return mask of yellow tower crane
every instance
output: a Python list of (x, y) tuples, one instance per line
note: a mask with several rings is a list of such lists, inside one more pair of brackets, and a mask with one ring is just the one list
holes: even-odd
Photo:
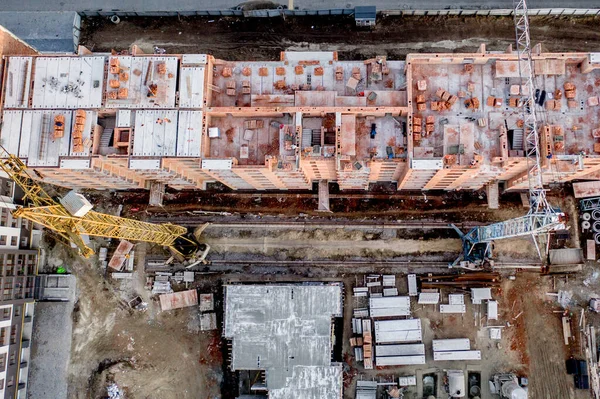
[[(197, 263), (193, 260), (203, 261), (208, 249), (199, 250), (199, 244), (184, 236), (189, 232), (185, 227), (168, 223), (164, 224), (155, 224), (104, 214), (90, 210), (82, 216), (74, 216), (60, 203), (54, 200), (28, 173), (26, 165), (17, 157), (9, 153), (5, 148), (0, 146), (2, 152), (0, 162), (0, 166), (8, 175), (24, 192), (24, 200), (30, 205), (16, 208), (12, 213), (14, 217), (20, 217), (39, 224), (55, 232), (67, 240), (72, 242), (77, 246), (84, 257), (88, 258), (95, 253), (84, 241), (81, 236), (85, 235), (155, 243), (168, 248), (176, 259), (182, 261), (186, 260)], [(207, 225), (205, 225), (194, 233), (196, 239)], [(198, 253), (202, 252), (201, 259), (197, 259)]]

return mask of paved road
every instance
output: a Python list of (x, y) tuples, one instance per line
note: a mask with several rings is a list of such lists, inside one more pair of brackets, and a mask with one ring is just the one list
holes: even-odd
[[(159, 11), (195, 11), (222, 10), (240, 5), (241, 0), (222, 0), (218, 1), (208, 0), (104, 0), (100, 2), (95, 0), (0, 0), (0, 11), (83, 11), (87, 10), (102, 11), (142, 12)], [(512, 0), (496, 0), (487, 2), (464, 0), (460, 1), (444, 0), (368, 0), (364, 1), (352, 0), (294, 0), (294, 7), (301, 9), (353, 8), (358, 5), (376, 5), (379, 10), (409, 9), (418, 10), (466, 9), (470, 10), (491, 9), (512, 9)], [(530, 9), (539, 8), (600, 8), (599, 0), (575, 0), (571, 2), (566, 2), (558, 0), (529, 0), (528, 4)], [(276, 3), (288, 5), (288, 0), (272, 0)]]

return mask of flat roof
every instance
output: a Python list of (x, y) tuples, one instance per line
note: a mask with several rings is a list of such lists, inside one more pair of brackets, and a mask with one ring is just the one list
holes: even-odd
[(29, 106), (28, 102), (31, 86), (31, 72), (33, 68), (33, 57), (9, 57), (6, 64), (7, 74), (4, 104), (4, 108), (26, 108)]
[[(107, 93), (106, 108), (171, 108), (175, 107), (178, 61), (177, 57), (153, 56), (111, 56), (109, 60), (109, 71), (106, 86)], [(151, 85), (156, 85), (156, 95), (149, 95)], [(119, 95), (119, 91), (124, 89), (128, 92), (125, 94)], [(113, 71), (119, 74), (111, 73), (110, 65), (115, 66)]]
[[(16, 154), (21, 158), (26, 159), (29, 166), (59, 166), (59, 157), (69, 156), (74, 157), (87, 157), (91, 155), (91, 132), (97, 121), (98, 116), (96, 111), (85, 111), (85, 117), (80, 130), (81, 134), (81, 146), (76, 146), (75, 139), (73, 132), (78, 121), (75, 116), (76, 111), (64, 110), (4, 110), (3, 115), (3, 125), (0, 135), (3, 144), (10, 154)], [(65, 119), (63, 137), (54, 138), (53, 134), (55, 117), (63, 115)]]
[(178, 126), (178, 114), (176, 110), (140, 110), (135, 112), (135, 127), (133, 141), (132, 156), (174, 156), (176, 153), (176, 146)]
[(32, 102), (32, 108), (66, 108), (70, 109), (81, 108), (100, 108), (102, 103), (102, 97), (104, 73), (105, 57), (101, 56), (79, 56), (75, 57), (35, 57), (35, 75)]
[(204, 82), (205, 70), (204, 66), (182, 66), (180, 69), (179, 96), (179, 106), (182, 108), (202, 108), (204, 104)]
[(201, 140), (203, 115), (202, 111), (179, 111), (177, 141), (177, 156), (199, 157), (201, 154)]
[(331, 360), (332, 343), (331, 339), (332, 317), (342, 317), (342, 284), (335, 283), (314, 285), (225, 285), (225, 297), (224, 336), (232, 340), (231, 358), (233, 370), (265, 370), (269, 398), (286, 399), (298, 398), (307, 399), (323, 399), (340, 398), (342, 391), (342, 365), (332, 365)]

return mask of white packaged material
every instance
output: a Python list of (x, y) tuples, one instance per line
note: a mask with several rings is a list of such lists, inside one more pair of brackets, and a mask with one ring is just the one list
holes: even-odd
[(425, 357), (424, 355), (416, 355), (414, 356), (400, 356), (380, 357), (376, 357), (375, 365), (380, 367), (387, 366), (415, 365), (426, 364)]
[(440, 312), (443, 313), (458, 313), (462, 314), (466, 313), (466, 305), (462, 304), (455, 304), (457, 305), (451, 304), (441, 304), (440, 307)]
[(445, 339), (433, 340), (432, 344), (434, 352), (445, 351), (457, 351), (470, 350), (470, 340), (467, 338), (460, 338), (456, 339)]
[(406, 356), (421, 355), (425, 355), (425, 344), (403, 344), (401, 345), (376, 345), (375, 350), (376, 356), (380, 357), (393, 356)]
[(426, 293), (420, 292), (418, 298), (418, 304), (437, 304), (439, 303), (440, 295), (439, 293)]
[(399, 377), (399, 383), (398, 381), (399, 386), (416, 386), (416, 376), (402, 376), (404, 377)]
[(498, 303), (497, 301), (493, 301), (489, 300), (487, 304), (487, 314), (488, 320), (498, 320)]
[(468, 360), (481, 360), (481, 352), (478, 350), (471, 350), (467, 351), (456, 351), (438, 352), (434, 352), (434, 361), (445, 361)]
[(416, 275), (414, 274), (409, 274), (408, 277), (408, 286), (409, 296), (416, 296), (418, 292), (417, 289), (417, 284)]

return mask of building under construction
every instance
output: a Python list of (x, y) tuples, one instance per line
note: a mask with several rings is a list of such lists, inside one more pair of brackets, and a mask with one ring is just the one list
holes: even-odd
[[(522, 109), (529, 93), (521, 83), (516, 52), (509, 48), (505, 52), (487, 51), (484, 45), (473, 54), (412, 54), (404, 61), (392, 61), (382, 57), (361, 61), (338, 61), (336, 52), (284, 52), (272, 62), (220, 60), (205, 54), (165, 55), (144, 54), (135, 46), (126, 54), (92, 53), (82, 46), (76, 56), (40, 54), (3, 29), (0, 47), (2, 56), (1, 143), (9, 152), (17, 155), (46, 182), (72, 188), (127, 189), (169, 186), (178, 189), (204, 189), (214, 181), (236, 190), (308, 190), (320, 181), (336, 182), (342, 190), (367, 190), (372, 183), (391, 183), (401, 190), (475, 190), (487, 187), (494, 198), (500, 182), (506, 190), (525, 190), (528, 184)], [(600, 53), (534, 53), (534, 71), (537, 88), (535, 108), (542, 117), (541, 150), (544, 183), (598, 178), (600, 169)]]

